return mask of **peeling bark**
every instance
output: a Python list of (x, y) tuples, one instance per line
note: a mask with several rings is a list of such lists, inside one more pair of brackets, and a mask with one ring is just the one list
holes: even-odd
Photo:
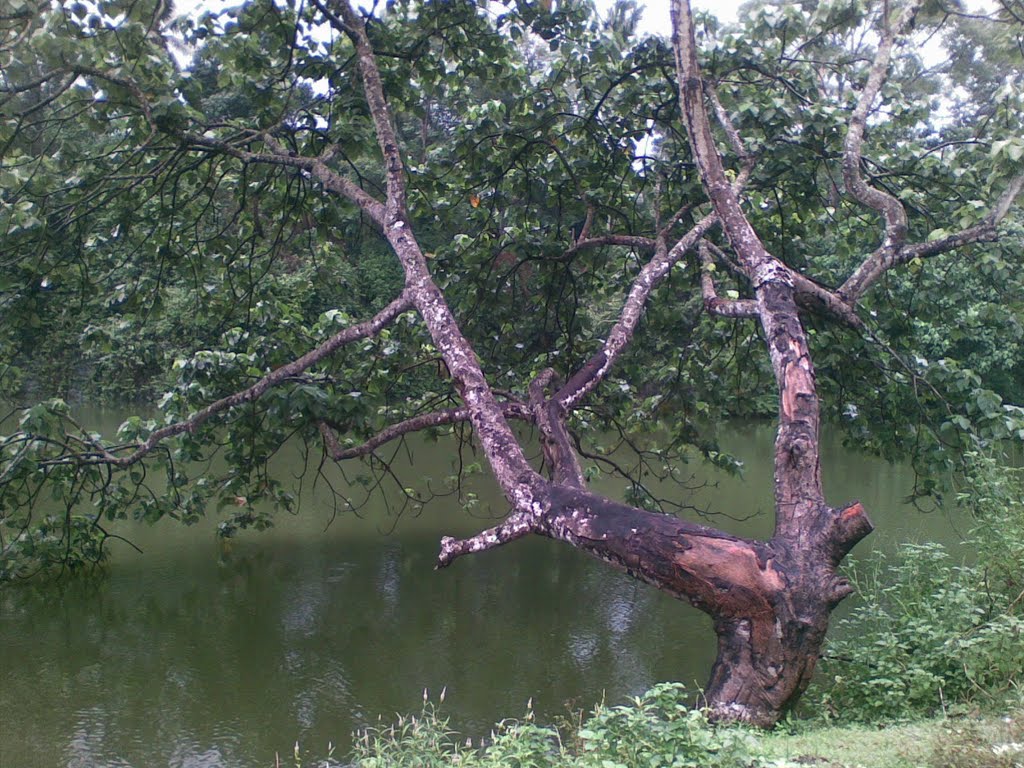
[[(824, 289), (810, 289), (785, 265), (767, 251), (741, 209), (735, 192), (729, 187), (704, 107), (691, 10), (685, 0), (672, 0), (673, 29), (682, 108), (693, 154), (704, 186), (735, 253), (740, 270), (750, 279), (755, 295), (754, 313), (761, 322), (779, 394), (778, 423), (774, 457), (775, 534), (759, 551), (772, 578), (761, 578), (752, 592), (738, 573), (731, 576), (734, 583), (744, 585), (743, 598), (711, 610), (718, 639), (718, 655), (706, 693), (710, 708), (720, 719), (745, 721), (758, 726), (770, 726), (796, 702), (810, 680), (827, 628), (831, 610), (850, 590), (835, 570), (851, 545), (871, 531), (871, 524), (859, 504), (838, 512), (826, 506), (821, 485), (819, 451), (820, 416), (815, 376), (806, 334), (797, 308), (798, 283), (815, 295), (830, 293)], [(705, 302), (715, 302), (713, 284), (708, 273), (704, 283)], [(842, 312), (847, 302), (832, 296)], [(743, 556), (734, 552), (733, 559), (739, 563)]]

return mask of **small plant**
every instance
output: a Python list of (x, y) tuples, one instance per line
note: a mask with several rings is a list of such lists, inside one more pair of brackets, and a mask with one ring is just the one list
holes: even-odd
[(531, 709), (522, 720), (503, 720), (478, 747), (450, 729), (448, 723), (428, 701), (419, 717), (400, 717), (395, 724), (368, 729), (357, 735), (352, 764), (361, 768), (431, 768), (435, 766), (461, 766), (465, 768), (703, 768), (750, 768), (767, 764), (760, 755), (754, 736), (737, 727), (717, 728), (709, 723), (704, 712), (690, 708), (682, 684), (663, 683), (619, 707), (599, 706), (575, 728), (568, 747), (556, 728), (535, 724)]
[(456, 766), (475, 765), (475, 753), (470, 743), (462, 744), (457, 733), (449, 728), (448, 720), (439, 716), (434, 706), (427, 702), (419, 716), (400, 716), (393, 724), (367, 728), (357, 735), (353, 749), (353, 763), (360, 768), (430, 768), (434, 766)]
[(670, 767), (696, 766), (711, 768), (718, 766), (747, 766), (757, 764), (753, 736), (738, 728), (715, 728), (708, 721), (704, 711), (693, 709), (687, 702), (684, 686), (677, 683), (661, 683), (626, 705), (608, 708), (599, 705), (578, 733), (581, 746), (578, 765), (605, 768)]

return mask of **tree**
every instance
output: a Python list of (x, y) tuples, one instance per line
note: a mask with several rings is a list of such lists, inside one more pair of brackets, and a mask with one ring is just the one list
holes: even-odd
[[(769, 726), (795, 702), (811, 678), (833, 608), (852, 591), (838, 565), (873, 526), (859, 502), (835, 509), (825, 502), (819, 469), (820, 389), (836, 396), (834, 408), (864, 429), (849, 407), (892, 402), (896, 376), (875, 394), (878, 377), (863, 375), (883, 355), (905, 365), (921, 429), (941, 443), (1024, 431), (1021, 413), (994, 392), (967, 387), (975, 424), (901, 356), (917, 339), (887, 338), (908, 273), (995, 240), (1022, 187), (1018, 59), (984, 115), (964, 104), (944, 128), (935, 91), (943, 81), (902, 45), (914, 29), (949, 28), (966, 56), (978, 31), (929, 6), (764, 5), (751, 11), (744, 30), (724, 31), (673, 0), (673, 41), (633, 40), (628, 5), (602, 24), (584, 4), (521, 4), (496, 18), (471, 2), (396, 2), (380, 15), (361, 12), (344, 0), (319, 0), (296, 6), (263, 1), (184, 23), (185, 38), (202, 52), (193, 71), (175, 64), (157, 24), (163, 9), (115, 0), (46, 13), (18, 0), (1, 19), (4, 269), (20, 270), (11, 305), (29, 288), (71, 284), (147, 297), (151, 307), (172, 287), (244, 284), (245, 316), (212, 346), (180, 359), (159, 420), (129, 419), (113, 441), (77, 429), (62, 402), (28, 408), (0, 451), (0, 501), (9, 574), (101, 556), (108, 517), (197, 518), (212, 500), (239, 506), (224, 528), (271, 523), (265, 501), (287, 508), (294, 500), (265, 469), (270, 456), (293, 435), (317, 441), (332, 460), (374, 459), (380, 446), (416, 431), (467, 424), (511, 508), (503, 522), (468, 539), (442, 538), (438, 567), (531, 534), (561, 540), (703, 610), (713, 618), (720, 648), (705, 695), (717, 717)], [(750, 395), (776, 403), (775, 534), (761, 542), (642, 507), (657, 502), (635, 483), (635, 506), (588, 491), (584, 461), (609, 461), (587, 450), (578, 434), (634, 411), (634, 427), (657, 414), (671, 422), (668, 444), (701, 443), (696, 423), (714, 407), (734, 410)], [(385, 245), (401, 268), (401, 286), (357, 320), (335, 309), (311, 323), (291, 298), (258, 297), (297, 264), (343, 252), (351, 265)], [(220, 479), (189, 478), (188, 463), (222, 447), (230, 469)], [(512, 421), (534, 426), (543, 446), (542, 471), (532, 465)], [(36, 520), (32, 512), (44, 487), (62, 499), (68, 514)], [(988, 20), (1002, 35), (1021, 26), (1008, 6)], [(148, 471), (166, 477), (167, 492), (146, 493)], [(723, 347), (769, 352), (718, 360)], [(898, 433), (906, 414), (868, 427)], [(811, 355), (828, 362), (820, 380)]]

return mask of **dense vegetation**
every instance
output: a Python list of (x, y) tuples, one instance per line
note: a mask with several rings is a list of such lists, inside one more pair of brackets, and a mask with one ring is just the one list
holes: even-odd
[[(129, 418), (114, 437), (94, 434), (76, 424), (65, 397), (26, 406), (0, 445), (0, 580), (101, 562), (109, 520), (174, 518), (189, 523), (217, 508), (223, 533), (268, 525), (295, 497), (267, 465), (284, 442), (301, 439), (328, 459), (365, 461), (368, 484), (395, 484), (418, 509), (430, 493), (394, 475), (376, 448), (417, 429), (454, 429), (480, 447), (513, 509), (504, 523), (473, 538), (443, 540), (440, 565), (531, 532), (567, 541), (713, 614), (724, 651), (708, 693), (719, 715), (772, 724), (807, 686), (832, 608), (851, 591), (835, 568), (871, 525), (861, 505), (825, 506), (817, 457), (821, 417), (861, 449), (916, 462), (922, 498), (960, 481), (974, 507), (1000, 482), (996, 512), (978, 517), (1013, 531), (1020, 512), (1002, 480), (976, 467), (1024, 432), (1024, 287), (1019, 266), (1024, 227), (1016, 201), (1024, 182), (1022, 23), (1018, 2), (975, 16), (953, 3), (753, 3), (736, 26), (723, 26), (674, 2), (674, 41), (636, 35), (636, 7), (623, 1), (604, 19), (584, 2), (514, 4), (497, 15), (471, 2), (395, 2), (379, 15), (329, 0), (297, 5), (265, 1), (168, 24), (167, 5), (117, 0), (59, 6), (13, 0), (0, 17), (0, 295), (5, 317), (0, 347), (4, 393), (21, 401), (34, 392), (132, 398), (162, 391), (156, 416)], [(955, 634), (983, 655), (995, 653), (1021, 628), (1011, 588), (998, 603), (969, 568), (948, 584), (933, 550), (917, 550), (893, 575), (913, 572), (918, 606), (954, 600), (964, 625), (940, 626), (927, 655), (890, 626), (904, 597), (894, 590), (865, 613), (893, 660), (868, 697), (881, 717), (902, 697), (931, 708), (933, 691), (992, 687), (1014, 670), (967, 670), (958, 684), (947, 669), (968, 647), (944, 645)], [(727, 415), (779, 416), (775, 471), (778, 530), (770, 542), (749, 541), (669, 516), (686, 498), (655, 498), (643, 483), (644, 471), (672, 475), (674, 462), (691, 454), (729, 467), (708, 426)], [(588, 492), (587, 477), (626, 470), (606, 454), (620, 440), (643, 450), (625, 504)], [(507, 422), (525, 420), (541, 434), (546, 475), (537, 474)], [(929, 67), (916, 47), (930, 38), (944, 44), (948, 61)], [(853, 694), (838, 685), (829, 694), (836, 706), (861, 708)], [(1012, 541), (981, 537), (978, 545), (1009, 554)], [(918, 626), (939, 623), (943, 611), (924, 607)], [(858, 653), (847, 649), (835, 659), (857, 669)]]

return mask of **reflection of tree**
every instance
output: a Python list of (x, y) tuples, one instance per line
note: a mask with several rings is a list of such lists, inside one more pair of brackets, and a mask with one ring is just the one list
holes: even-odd
[[(184, 761), (187, 756), (219, 759), (223, 765), (253, 764), (299, 740), (305, 743), (344, 743), (354, 726), (415, 707), (421, 687), (450, 689), (446, 708), (456, 722), (481, 734), (498, 718), (521, 709), (532, 696), (542, 713), (557, 714), (569, 692), (588, 704), (601, 698), (604, 689), (635, 692), (657, 677), (699, 675), (708, 658), (688, 672), (679, 671), (679, 649), (688, 633), (684, 622), (667, 621), (663, 596), (602, 570), (575, 554), (537, 542), (523, 544), (518, 551), (468, 563), (447, 578), (423, 578), (420, 563), (432, 559), (432, 537), (327, 544), (321, 540), (236, 549), (226, 563), (186, 553), (158, 573), (123, 566), (99, 584), (70, 583), (55, 601), (44, 591), (4, 596), (4, 668), (2, 692), (5, 748), (35, 754), (59, 734), (60, 748), (83, 765), (103, 766), (160, 752)], [(585, 641), (593, 651), (572, 661), (571, 651)], [(604, 596), (612, 608), (596, 612), (588, 608)], [(650, 637), (650, 626), (659, 626), (659, 637)]]

